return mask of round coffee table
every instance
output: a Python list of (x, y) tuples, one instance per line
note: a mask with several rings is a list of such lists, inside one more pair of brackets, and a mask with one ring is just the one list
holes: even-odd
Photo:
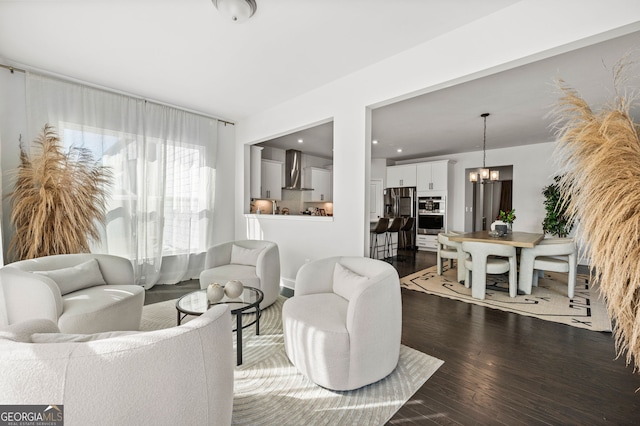
[[(219, 302), (212, 304), (209, 303), (205, 289), (200, 290), (189, 293), (183, 296), (176, 302), (177, 316), (177, 324), (180, 325), (182, 320), (188, 315), (192, 315), (197, 316), (201, 315), (212, 306), (218, 304), (224, 304), (231, 305), (231, 314), (236, 316), (236, 327), (233, 331), (237, 332), (237, 365), (242, 365), (242, 330), (254, 324), (256, 325), (256, 335), (259, 335), (259, 322), (261, 313), (259, 304), (262, 302), (264, 295), (260, 289), (245, 286), (243, 294), (236, 298), (230, 298), (226, 296)], [(244, 325), (242, 319), (244, 313), (255, 313), (255, 319)]]

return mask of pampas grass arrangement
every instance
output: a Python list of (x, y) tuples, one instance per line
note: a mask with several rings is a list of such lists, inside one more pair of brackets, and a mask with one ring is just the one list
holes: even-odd
[(615, 100), (598, 111), (593, 111), (583, 98), (563, 81), (558, 84), (562, 94), (556, 113), (558, 128), (558, 142), (555, 153), (563, 175), (558, 183), (563, 197), (567, 202), (567, 212), (572, 219), (577, 219), (577, 236), (584, 247), (588, 247), (592, 269), (592, 278), (599, 284), (601, 293), (605, 298), (609, 314), (614, 321), (614, 334), (618, 356), (626, 355), (626, 364), (634, 364), (634, 373), (640, 368), (640, 149), (639, 128), (630, 117), (630, 110), (635, 98), (622, 90), (625, 64), (621, 62), (614, 69)]
[(89, 241), (99, 239), (99, 224), (104, 222), (105, 216), (106, 190), (110, 183), (111, 174), (109, 169), (96, 164), (90, 151), (86, 148), (74, 147), (65, 154), (54, 128), (47, 124), (34, 142), (34, 156), (30, 158), (22, 145), (14, 190), (10, 195), (12, 207), (11, 221), (15, 227), (15, 233), (10, 244), (9, 251), (16, 260), (35, 258), (50, 255), (89, 252)]

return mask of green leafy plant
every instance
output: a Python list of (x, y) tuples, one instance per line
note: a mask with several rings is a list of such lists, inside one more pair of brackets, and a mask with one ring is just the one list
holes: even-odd
[(511, 209), (506, 211), (500, 210), (498, 215), (496, 219), (509, 224), (512, 224), (516, 218), (515, 213), (515, 209)]
[(567, 210), (570, 200), (563, 198), (558, 183), (561, 179), (561, 176), (556, 176), (553, 183), (548, 186), (544, 187), (542, 193), (545, 198), (544, 204), (546, 212), (545, 218), (542, 223), (543, 232), (562, 238), (567, 237), (571, 231), (574, 224), (568, 215)]
[(17, 260), (28, 259), (50, 255), (89, 252), (89, 241), (98, 239), (100, 235), (98, 225), (105, 220), (106, 191), (110, 184), (111, 173), (109, 169), (96, 164), (90, 151), (86, 148), (76, 147), (64, 152), (54, 128), (47, 124), (40, 135), (34, 142), (32, 158), (21, 145), (20, 159), (14, 191), (10, 195), (12, 205), (11, 220), (15, 227), (15, 232), (10, 245), (10, 251)]

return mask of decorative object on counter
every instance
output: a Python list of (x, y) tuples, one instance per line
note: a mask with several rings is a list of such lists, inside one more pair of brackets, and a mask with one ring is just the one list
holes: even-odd
[(543, 233), (550, 234), (562, 238), (566, 238), (573, 228), (574, 222), (567, 214), (567, 208), (571, 200), (570, 198), (564, 198), (561, 193), (558, 184), (561, 178), (560, 176), (554, 176), (554, 182), (548, 186), (544, 187), (542, 193), (545, 198), (544, 204), (546, 212), (545, 218), (542, 223)]
[(244, 291), (244, 287), (243, 283), (239, 280), (229, 280), (224, 287), (224, 293), (227, 297), (232, 298), (236, 298), (240, 296)]
[(612, 69), (614, 86), (610, 92), (615, 96), (597, 112), (576, 91), (561, 80), (557, 83), (562, 94), (555, 112), (557, 119), (557, 144), (554, 154), (559, 169), (564, 171), (558, 182), (561, 196), (570, 201), (567, 207), (567, 216), (572, 219), (578, 219), (577, 236), (582, 247), (588, 247), (593, 279), (599, 286), (614, 324), (615, 345), (618, 356), (626, 355), (626, 364), (634, 364), (634, 373), (640, 369), (640, 272), (637, 266), (640, 262), (640, 247), (638, 243), (638, 225), (640, 221), (640, 193), (637, 189), (640, 184), (640, 138), (638, 124), (633, 121), (629, 108), (637, 104), (638, 92), (632, 87), (623, 87), (627, 77), (636, 76), (637, 70), (627, 74), (624, 68), (631, 63), (628, 58), (624, 58)]
[(209, 303), (213, 304), (218, 302), (222, 300), (225, 295), (225, 288), (220, 285), (221, 284), (215, 283), (211, 283), (207, 288), (207, 298)]
[(281, 214), (284, 215), (289, 215), (290, 211), (289, 208), (285, 207), (281, 209)]

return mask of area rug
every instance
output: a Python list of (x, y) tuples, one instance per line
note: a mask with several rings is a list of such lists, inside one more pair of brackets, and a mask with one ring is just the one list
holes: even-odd
[(437, 268), (434, 266), (401, 279), (401, 286), (409, 289), (510, 312), (596, 331), (611, 331), (611, 324), (605, 305), (596, 288), (590, 284), (588, 275), (578, 274), (574, 298), (570, 300), (567, 295), (567, 274), (547, 272), (539, 280), (538, 287), (534, 287), (531, 295), (518, 295), (514, 298), (510, 298), (508, 292), (508, 277), (504, 275), (488, 275), (485, 300), (474, 299), (471, 295), (471, 289), (457, 282), (457, 271), (444, 266), (442, 276), (437, 275)]
[[(281, 316), (281, 309), (285, 298), (280, 296), (275, 304), (264, 310), (260, 322), (260, 335), (256, 337), (254, 326), (247, 328), (243, 334), (243, 364), (235, 369), (233, 425), (327, 425), (348, 424), (383, 425), (427, 380), (443, 363), (443, 361), (402, 345), (399, 364), (391, 375), (378, 382), (353, 391), (335, 392), (319, 387), (301, 375), (289, 361), (284, 351)], [(175, 300), (148, 305), (144, 307), (141, 330), (153, 330), (176, 326)], [(234, 332), (234, 351), (236, 342)]]

